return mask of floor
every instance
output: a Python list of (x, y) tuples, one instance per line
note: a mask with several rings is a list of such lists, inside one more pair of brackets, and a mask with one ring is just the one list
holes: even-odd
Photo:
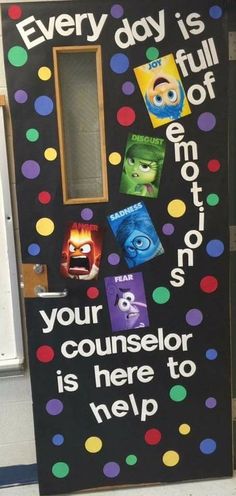
[[(236, 471), (232, 479), (225, 479), (209, 481), (169, 485), (150, 487), (152, 488), (143, 487), (139, 488), (114, 490), (105, 492), (85, 493), (90, 496), (98, 496), (102, 494), (106, 496), (127, 496), (203, 496), (236, 496)], [(38, 486), (34, 485), (24, 486), (1, 489), (0, 496), (39, 496)]]

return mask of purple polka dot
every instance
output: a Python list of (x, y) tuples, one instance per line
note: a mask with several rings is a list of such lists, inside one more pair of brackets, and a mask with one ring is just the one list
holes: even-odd
[(186, 321), (189, 325), (193, 326), (197, 326), (198, 325), (202, 322), (203, 318), (203, 315), (201, 311), (197, 309), (192, 309), (188, 311), (186, 315)]
[(104, 465), (103, 470), (104, 475), (109, 478), (114, 478), (118, 476), (120, 472), (120, 467), (118, 463), (114, 462), (109, 462)]
[(205, 402), (206, 407), (210, 409), (212, 409), (216, 407), (217, 403), (216, 399), (213, 397), (209, 397)]
[(128, 56), (122, 53), (117, 53), (112, 56), (110, 60), (110, 66), (113, 72), (118, 73), (116, 74), (121, 74), (127, 71), (129, 67), (129, 61)]
[(135, 90), (135, 86), (132, 82), (128, 81), (126, 81), (122, 86), (122, 90), (125, 95), (129, 95), (133, 94)]
[(58, 415), (62, 412), (64, 407), (63, 404), (60, 400), (56, 399), (51, 399), (53, 400), (49, 400), (46, 405), (46, 409), (47, 413), (54, 416)]
[(93, 217), (93, 211), (89, 208), (84, 208), (81, 212), (81, 216), (83, 220), (88, 221), (92, 219)]
[(33, 243), (29, 245), (27, 250), (30, 255), (33, 256), (37, 256), (40, 252), (40, 246), (38, 244), (34, 243)]
[(197, 123), (198, 121), (198, 126), (200, 130), (207, 132), (213, 130), (216, 124), (216, 119), (215, 115), (209, 112), (203, 112), (199, 117)]
[(214, 360), (218, 357), (218, 353), (217, 350), (213, 349), (208, 349), (206, 352), (206, 358), (209, 360)]
[(212, 6), (209, 10), (209, 13), (210, 17), (214, 19), (218, 19), (222, 17), (223, 13), (223, 11), (221, 7), (217, 5)]
[(174, 224), (169, 223), (167, 223), (163, 225), (162, 230), (163, 234), (168, 235), (172, 235), (174, 233), (175, 229), (173, 225)]
[(40, 96), (35, 100), (34, 105), (34, 107), (37, 113), (42, 116), (46, 116), (52, 113), (54, 107), (52, 99), (50, 97), (46, 96), (42, 95), (44, 96)]
[(114, 265), (114, 266), (119, 264), (120, 260), (120, 256), (116, 253), (111, 253), (108, 257), (108, 261), (110, 265)]
[(122, 17), (124, 13), (124, 10), (122, 6), (118, 4), (114, 4), (111, 9), (110, 12), (112, 17), (118, 19)]
[(14, 94), (14, 98), (16, 102), (21, 104), (25, 103), (28, 99), (28, 95), (26, 91), (24, 90), (17, 90)]
[(29, 179), (33, 179), (37, 177), (40, 173), (40, 167), (38, 163), (36, 161), (32, 160), (26, 160), (22, 165), (21, 169), (23, 176)]

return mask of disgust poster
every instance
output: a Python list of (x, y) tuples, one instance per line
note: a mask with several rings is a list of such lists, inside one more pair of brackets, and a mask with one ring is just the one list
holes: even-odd
[[(163, 483), (230, 476), (232, 472), (228, 266), (227, 129), (227, 2), (167, 0), (114, 3), (110, 0), (72, 1), (5, 4), (2, 9), (4, 52), (10, 110), (12, 119), (22, 260), (24, 264), (46, 264), (48, 271), (49, 298), (27, 298), (25, 302), (40, 493), (46, 495), (101, 488)], [(66, 289), (64, 299), (57, 294)], [(97, 161), (103, 165), (97, 172)]]

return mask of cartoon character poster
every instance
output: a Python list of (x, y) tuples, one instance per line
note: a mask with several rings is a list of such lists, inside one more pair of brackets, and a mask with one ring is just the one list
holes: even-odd
[(164, 253), (164, 249), (148, 212), (143, 202), (139, 202), (120, 211), (113, 213), (108, 216), (108, 221), (117, 241), (121, 247), (128, 267), (131, 268), (144, 263)]
[(144, 136), (135, 134), (129, 134), (126, 147), (123, 167), (120, 186), (120, 192), (123, 193), (150, 198), (157, 198), (159, 192), (159, 188), (162, 170), (165, 154), (165, 142), (162, 138)]
[(146, 299), (142, 273), (138, 272), (138, 273), (129, 274), (105, 278), (105, 285), (110, 317), (111, 324), (113, 332), (120, 331), (124, 331), (132, 329), (144, 328), (149, 326), (149, 322)]
[(74, 222), (69, 222), (64, 239), (61, 256), (60, 270), (62, 277), (80, 280), (89, 280), (96, 279), (98, 275), (102, 248), (102, 232), (100, 226), (93, 224), (86, 224)]
[(169, 54), (145, 64), (134, 68), (135, 75), (137, 79), (147, 109), (153, 126), (155, 128), (163, 125), (187, 115), (191, 113), (177, 66), (173, 54)]

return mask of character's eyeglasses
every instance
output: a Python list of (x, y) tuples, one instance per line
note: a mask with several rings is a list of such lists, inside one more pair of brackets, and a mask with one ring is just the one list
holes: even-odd
[(138, 251), (145, 251), (150, 247), (151, 243), (151, 242), (149, 238), (145, 236), (135, 236), (132, 241), (130, 241), (128, 245), (126, 243), (124, 247), (126, 252), (128, 253), (129, 257), (133, 258), (137, 256)]

